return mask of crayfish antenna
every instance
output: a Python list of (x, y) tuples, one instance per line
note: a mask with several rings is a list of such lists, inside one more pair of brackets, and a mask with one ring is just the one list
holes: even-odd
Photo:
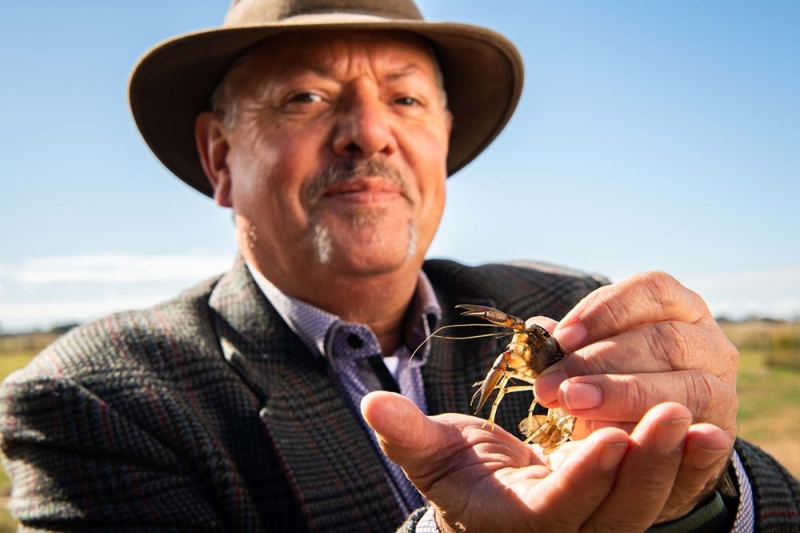
[(413, 359), (414, 355), (432, 338), (438, 338), (448, 340), (466, 340), (489, 337), (501, 338), (512, 334), (512, 332), (496, 332), (484, 334), (460, 337), (455, 337), (439, 335), (440, 331), (451, 328), (464, 327), (498, 327), (498, 325), (492, 324), (452, 324), (443, 326), (437, 329), (422, 341), (419, 346), (415, 349), (410, 358)]

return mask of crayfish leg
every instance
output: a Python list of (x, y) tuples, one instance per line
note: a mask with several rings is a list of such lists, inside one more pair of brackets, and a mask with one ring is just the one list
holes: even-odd
[(532, 415), (538, 427), (531, 433), (527, 432), (531, 422), (528, 418), (520, 422), (520, 431), (528, 437), (523, 444), (534, 443), (540, 445), (546, 455), (552, 453), (570, 439), (576, 423), (576, 417), (567, 414), (560, 409), (550, 409), (547, 415)]
[[(527, 418), (520, 422), (520, 431), (526, 436), (532, 435), (531, 434), (542, 425), (538, 422), (536, 429), (533, 426), (535, 420), (533, 412), (538, 402), (534, 394), (533, 400), (528, 410), (528, 414)], [(523, 429), (523, 425), (527, 420), (527, 428)]]
[(529, 413), (529, 416), (522, 420), (519, 424), (518, 428), (523, 435), (527, 437), (523, 444), (529, 443), (532, 439), (536, 437), (539, 431), (545, 423), (546, 419), (546, 415), (533, 415), (533, 413)]

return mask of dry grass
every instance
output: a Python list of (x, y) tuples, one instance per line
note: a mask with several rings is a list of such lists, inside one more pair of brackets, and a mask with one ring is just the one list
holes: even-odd
[[(778, 459), (796, 477), (800, 478), (800, 323), (749, 322), (722, 324), (723, 330), (739, 349), (741, 356), (737, 388), (739, 395), (739, 433), (741, 437), (758, 445)], [(25, 336), (0, 336), (0, 379), (4, 379), (10, 372), (23, 366), (40, 350), (55, 339), (56, 333), (38, 333)], [(10, 486), (4, 472), (0, 468), (0, 533), (15, 531), (16, 523), (7, 512), (6, 507)]]

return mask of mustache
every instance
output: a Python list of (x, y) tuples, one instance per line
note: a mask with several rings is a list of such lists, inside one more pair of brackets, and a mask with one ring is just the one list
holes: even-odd
[(379, 176), (387, 182), (399, 187), (403, 195), (407, 197), (408, 183), (398, 168), (382, 159), (376, 159), (358, 160), (352, 159), (343, 163), (330, 166), (313, 176), (308, 185), (305, 192), (305, 199), (308, 205), (312, 205), (318, 201), (330, 187), (344, 183), (352, 182), (362, 178)]

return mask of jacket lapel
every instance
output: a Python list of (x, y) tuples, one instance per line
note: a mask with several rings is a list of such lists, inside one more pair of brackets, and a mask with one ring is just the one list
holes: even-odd
[(221, 278), (210, 299), (220, 343), (225, 357), (261, 401), (260, 420), (279, 458), (300, 505), (313, 529), (330, 531), (375, 530), (393, 530), (405, 519), (398, 507), (381, 461), (353, 411), (341, 397), (323, 359), (311, 353), (274, 310), (255, 283), (240, 257), (231, 271)]

